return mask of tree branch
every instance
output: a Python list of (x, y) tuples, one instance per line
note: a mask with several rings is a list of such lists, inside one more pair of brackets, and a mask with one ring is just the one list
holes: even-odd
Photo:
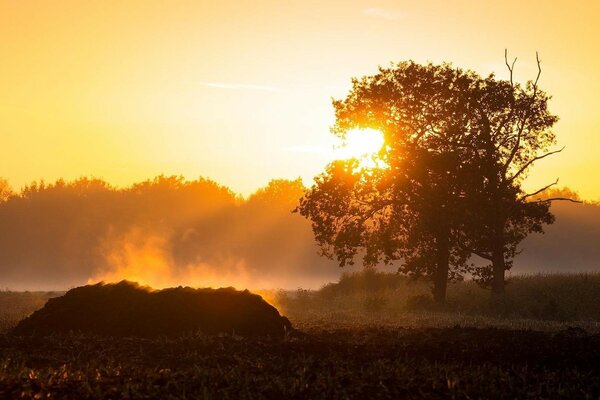
[(495, 138), (505, 126), (508, 121), (513, 117), (515, 111), (514, 102), (514, 81), (513, 83), (514, 68), (517, 58), (515, 57), (512, 63), (513, 64), (509, 64), (507, 54), (507, 50), (505, 47), (505, 63), (509, 72), (511, 88), (513, 88), (513, 91), (511, 99), (511, 107), (510, 111), (503, 119), (498, 125), (497, 129), (493, 131), (492, 137)]
[(537, 86), (539, 79), (541, 75), (541, 61), (539, 58), (539, 54), (536, 50), (536, 60), (538, 69), (538, 73), (534, 82), (534, 96), (537, 92)]
[(519, 199), (521, 201), (529, 197), (531, 197), (541, 193), (558, 183), (559, 179), (557, 178), (555, 181), (544, 187), (532, 193), (524, 195), (524, 196)]
[[(531, 202), (533, 203), (548, 202), (555, 201), (569, 201), (575, 203), (583, 203), (583, 201), (569, 198), (565, 197), (551, 197), (553, 198), (539, 199)], [(558, 183), (559, 179), (557, 178), (555, 181), (544, 187), (532, 193), (525, 195), (518, 200), (521, 201), (529, 197), (531, 197), (541, 193)]]
[(459, 246), (461, 250), (470, 252), (480, 257), (481, 258), (486, 259), (491, 261), (492, 257), (493, 256), (489, 253), (482, 252), (475, 249), (469, 246), (465, 246), (462, 242), (457, 244)]
[[(504, 166), (504, 173), (507, 172), (520, 146), (523, 131), (530, 116), (531, 111), (531, 107), (532, 107), (538, 92), (538, 83), (542, 72), (541, 67), (541, 61), (539, 58), (539, 54), (540, 53), (536, 52), (536, 59), (538, 70), (536, 78), (533, 84), (533, 93), (531, 94), (529, 108), (521, 120), (521, 124), (519, 128), (517, 136), (517, 140)], [(512, 84), (512, 70), (511, 72), (511, 86)], [(522, 172), (521, 170), (515, 177)], [(514, 180), (514, 176), (511, 180)]]
[(510, 75), (510, 80), (511, 86), (514, 86), (513, 79), (514, 66), (517, 60), (516, 56), (511, 64), (509, 64), (507, 55), (508, 56), (507, 50), (505, 47), (505, 63), (509, 71)]
[(537, 161), (547, 157), (554, 154), (562, 152), (564, 150), (565, 146), (564, 145), (561, 149), (549, 152), (544, 154), (540, 156), (535, 157), (529, 161), (518, 170), (508, 181), (511, 182), (513, 181), (522, 173), (532, 164)]
[(488, 253), (480, 252), (476, 251), (471, 249), (472, 253), (480, 257), (481, 258), (492, 261), (492, 255)]
[(503, 167), (503, 173), (506, 174), (506, 173), (510, 167), (510, 165), (516, 155), (521, 144), (521, 139), (522, 135), (525, 125), (526, 120), (528, 117), (527, 115), (523, 120), (519, 128), (517, 133), (516, 142), (506, 162)]
[(582, 204), (584, 202), (582, 201), (569, 198), (561, 197), (554, 197), (552, 198), (542, 199), (531, 202), (534, 203), (544, 202), (559, 201), (568, 201), (570, 202)]

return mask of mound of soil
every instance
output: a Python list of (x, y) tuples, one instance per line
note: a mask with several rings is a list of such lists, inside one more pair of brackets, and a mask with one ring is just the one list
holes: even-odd
[(19, 335), (48, 335), (58, 333), (79, 332), (107, 336), (135, 336), (142, 337), (173, 336), (200, 331), (207, 334), (227, 333), (243, 336), (268, 336), (281, 337), (292, 330), (291, 324), (287, 318), (280, 315), (277, 309), (263, 300), (261, 296), (246, 291), (238, 291), (232, 288), (208, 289), (195, 289), (188, 287), (181, 287), (158, 290), (153, 290), (128, 281), (124, 281), (114, 284), (106, 284), (102, 283), (75, 288), (60, 297), (50, 299), (44, 307), (19, 323), (12, 332)]

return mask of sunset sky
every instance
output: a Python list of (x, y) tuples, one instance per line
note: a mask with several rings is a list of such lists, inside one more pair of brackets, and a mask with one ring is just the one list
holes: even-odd
[(556, 129), (560, 147), (567, 146), (563, 153), (540, 162), (527, 184), (533, 188), (560, 178), (560, 184), (576, 189), (584, 198), (600, 200), (600, 3), (595, 1), (355, 1), (169, 1), (20, 1), (0, 0), (0, 174), (16, 188), (35, 180), (72, 179), (83, 175), (103, 178), (119, 186), (162, 174), (180, 174), (190, 179), (205, 175), (246, 195), (274, 178), (303, 178), (307, 185), (331, 157), (333, 111), (330, 97), (341, 97), (348, 91), (351, 77), (375, 73), (378, 66), (404, 60), (448, 62), (486, 74), (493, 72), (505, 78), (504, 49), (517, 58), (516, 79), (523, 81), (535, 77), (535, 51), (539, 51), (544, 66), (540, 85), (554, 97), (550, 109), (561, 117)]

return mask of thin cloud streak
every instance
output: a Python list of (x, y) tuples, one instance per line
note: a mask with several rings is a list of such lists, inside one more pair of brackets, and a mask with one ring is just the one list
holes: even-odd
[(363, 14), (366, 16), (376, 18), (388, 20), (397, 20), (402, 16), (398, 12), (392, 11), (377, 7), (373, 7), (369, 8), (363, 10)]
[(330, 156), (333, 150), (328, 150), (322, 147), (313, 145), (296, 145), (294, 146), (286, 147), (286, 151), (296, 153), (300, 153), (317, 154)]
[(235, 83), (213, 82), (201, 82), (200, 84), (207, 87), (222, 89), (235, 90), (252, 90), (259, 91), (276, 92), (280, 92), (281, 89), (272, 86), (252, 84), (240, 83)]

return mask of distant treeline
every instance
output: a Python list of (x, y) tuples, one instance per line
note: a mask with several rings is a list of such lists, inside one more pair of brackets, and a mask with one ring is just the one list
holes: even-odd
[[(15, 289), (59, 289), (84, 283), (91, 279), (119, 273), (119, 268), (134, 275), (122, 277), (143, 280), (140, 270), (148, 263), (148, 273), (165, 274), (163, 270), (156, 270), (156, 263), (167, 264), (171, 279), (182, 283), (197, 270), (199, 276), (224, 277), (218, 282), (259, 287), (317, 287), (328, 281), (336, 280), (341, 271), (334, 262), (319, 256), (308, 221), (292, 212), (304, 190), (301, 180), (274, 180), (247, 198), (243, 198), (225, 187), (207, 179), (188, 181), (180, 177), (159, 177), (124, 188), (116, 188), (101, 180), (83, 178), (72, 182), (34, 183), (17, 192), (10, 192), (5, 187), (0, 203), (0, 287)], [(568, 272), (600, 270), (600, 206), (592, 204), (557, 203), (551, 207), (556, 216), (556, 223), (546, 228), (546, 235), (533, 235), (525, 241), (522, 254), (517, 257), (512, 273), (543, 271)], [(138, 263), (138, 269), (127, 269), (132, 262)]]
[[(58, 181), (51, 184), (35, 183), (7, 197), (0, 204), (0, 285), (11, 288), (62, 288), (83, 283), (96, 276), (101, 276), (116, 265), (132, 261), (124, 258), (136, 257), (144, 262), (144, 254), (137, 256), (131, 253), (145, 252), (154, 257), (158, 254), (167, 261), (170, 274), (176, 278), (180, 272), (187, 277), (197, 265), (214, 270), (214, 274), (238, 278), (240, 274), (256, 277), (256, 281), (281, 285), (294, 274), (300, 285), (309, 285), (312, 278), (335, 277), (337, 272), (330, 262), (317, 256), (308, 222), (292, 212), (304, 188), (301, 181), (275, 180), (245, 199), (225, 187), (206, 179), (187, 181), (179, 177), (159, 177), (124, 188), (116, 188), (98, 179), (80, 179), (72, 182)], [(149, 258), (149, 265), (157, 261)], [(132, 278), (144, 279), (139, 276), (128, 276)]]

